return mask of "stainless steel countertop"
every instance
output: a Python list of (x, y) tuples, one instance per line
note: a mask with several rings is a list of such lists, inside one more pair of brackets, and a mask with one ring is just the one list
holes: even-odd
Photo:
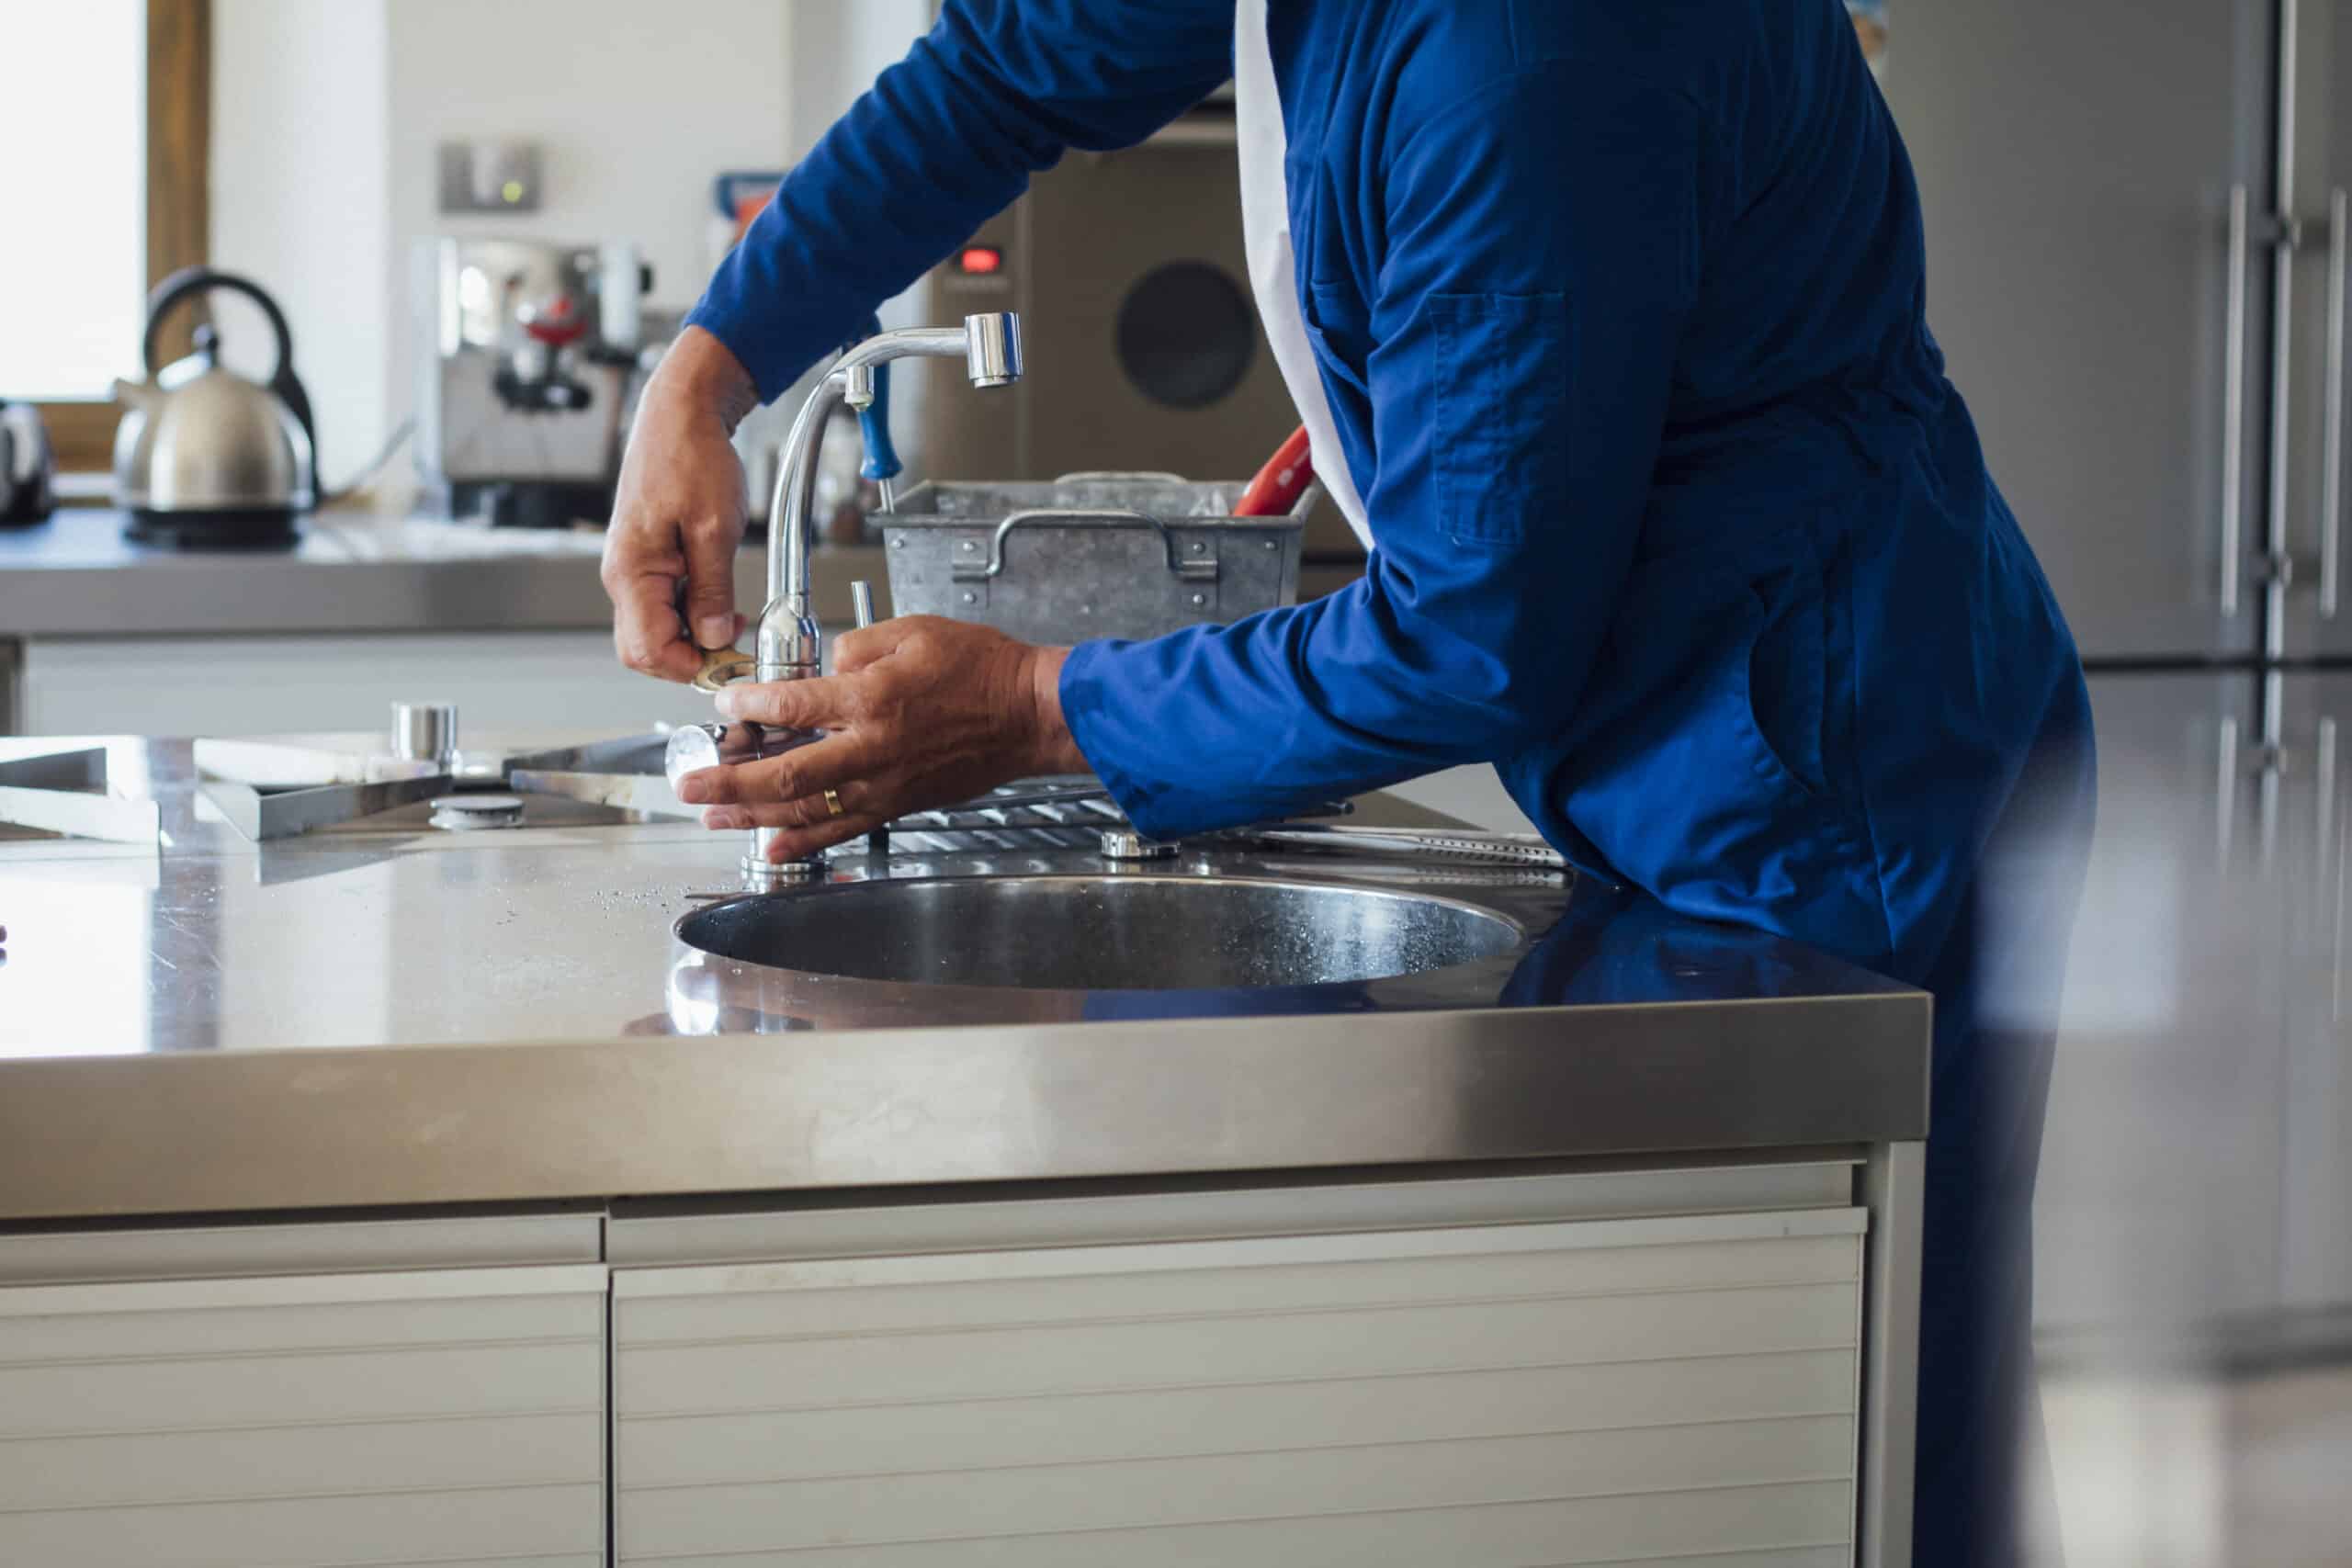
[[(610, 625), (610, 610), (596, 575), (604, 535), (596, 530), (495, 529), (475, 523), (332, 510), (305, 520), (297, 544), (277, 549), (192, 552), (136, 544), (122, 537), (123, 514), (111, 510), (68, 508), (42, 525), (0, 528), (0, 637), (596, 628)], [(874, 582), (887, 607), (888, 571), (880, 547), (821, 546), (812, 573), (817, 615), (826, 624), (851, 624), (850, 583), (862, 577)], [(764, 598), (763, 545), (756, 536), (737, 557), (735, 578), (738, 607), (752, 615)], [(1360, 564), (1309, 564), (1302, 570), (1302, 596), (1317, 597), (1360, 575)]]
[[(684, 948), (670, 928), (702, 896), (736, 890), (738, 838), (684, 824), (594, 826), (580, 807), (534, 803), (547, 825), (490, 834), (442, 834), (410, 814), (256, 848), (199, 813), (185, 742), (112, 741), (115, 778), (160, 800), (170, 844), (164, 854), (67, 840), (0, 842), (0, 1220), (578, 1198), (1362, 1166), (1860, 1143), (1925, 1135), (1928, 999), (1774, 938), (1691, 922), (1598, 886), (1479, 872), (1220, 853), (1140, 874), (1296, 875), (1432, 890), (1510, 915), (1535, 935), (1505, 957), (1398, 979), (1258, 992), (1032, 992), (842, 981), (735, 964)], [(1099, 867), (1090, 857), (1058, 852), (839, 861), (835, 876)]]

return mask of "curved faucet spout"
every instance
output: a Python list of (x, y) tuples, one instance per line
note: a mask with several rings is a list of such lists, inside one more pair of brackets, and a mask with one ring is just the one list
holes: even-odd
[[(858, 373), (890, 360), (916, 356), (963, 358), (972, 385), (984, 388), (1010, 385), (1023, 375), (1021, 335), (1016, 313), (973, 314), (960, 326), (900, 329), (866, 338), (841, 354), (804, 402), (786, 437), (770, 504), (766, 602), (756, 633), (756, 679), (765, 681), (813, 678), (821, 668), (821, 635), (810, 604), (810, 562), (816, 477), (823, 437), (835, 411), (852, 395), (852, 381), (866, 382)], [(744, 867), (762, 880), (808, 874), (821, 862), (797, 862), (772, 867), (764, 852), (775, 830), (753, 829)]]
[[(804, 403), (786, 438), (771, 501), (767, 584), (770, 611), (786, 603), (793, 616), (807, 617), (815, 483), (822, 439), (833, 414), (846, 398), (853, 372), (892, 360), (909, 357), (963, 357), (974, 387), (1009, 386), (1023, 374), (1018, 314), (1004, 312), (969, 316), (962, 326), (910, 328), (879, 333), (843, 351)], [(763, 628), (770, 617), (763, 610)]]

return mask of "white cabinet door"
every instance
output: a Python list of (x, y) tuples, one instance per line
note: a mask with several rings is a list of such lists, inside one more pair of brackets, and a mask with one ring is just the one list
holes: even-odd
[(277, 1568), (434, 1563), (438, 1568), (594, 1568), (605, 1560), (605, 1269), (574, 1266), (0, 1289), (0, 1562), (48, 1568)]
[(1862, 1212), (1838, 1209), (615, 1271), (616, 1527), (620, 1562), (824, 1568), (1247, 1565), (1500, 1565), (1614, 1562), (1815, 1568), (1852, 1562)]

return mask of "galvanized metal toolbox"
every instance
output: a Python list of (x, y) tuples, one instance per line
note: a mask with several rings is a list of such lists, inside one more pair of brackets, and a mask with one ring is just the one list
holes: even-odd
[(989, 625), (1026, 641), (1065, 643), (1100, 637), (1148, 638), (1199, 624), (1227, 622), (1296, 600), (1305, 517), (1318, 494), (1312, 486), (1288, 515), (1244, 518), (1230, 515), (1245, 486), (1240, 482), (1196, 482), (1160, 473), (1077, 473), (1047, 482), (922, 483), (902, 496), (896, 511), (874, 517), (885, 538), (893, 613), (934, 615)]

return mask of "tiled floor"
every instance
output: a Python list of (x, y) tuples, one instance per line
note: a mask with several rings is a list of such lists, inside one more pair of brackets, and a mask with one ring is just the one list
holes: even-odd
[(2045, 1373), (2042, 1393), (2055, 1495), (2055, 1535), (2064, 1550), (2044, 1554), (2040, 1568), (2064, 1562), (2067, 1568), (2340, 1568), (2352, 1562), (2352, 1363), (2227, 1371)]

